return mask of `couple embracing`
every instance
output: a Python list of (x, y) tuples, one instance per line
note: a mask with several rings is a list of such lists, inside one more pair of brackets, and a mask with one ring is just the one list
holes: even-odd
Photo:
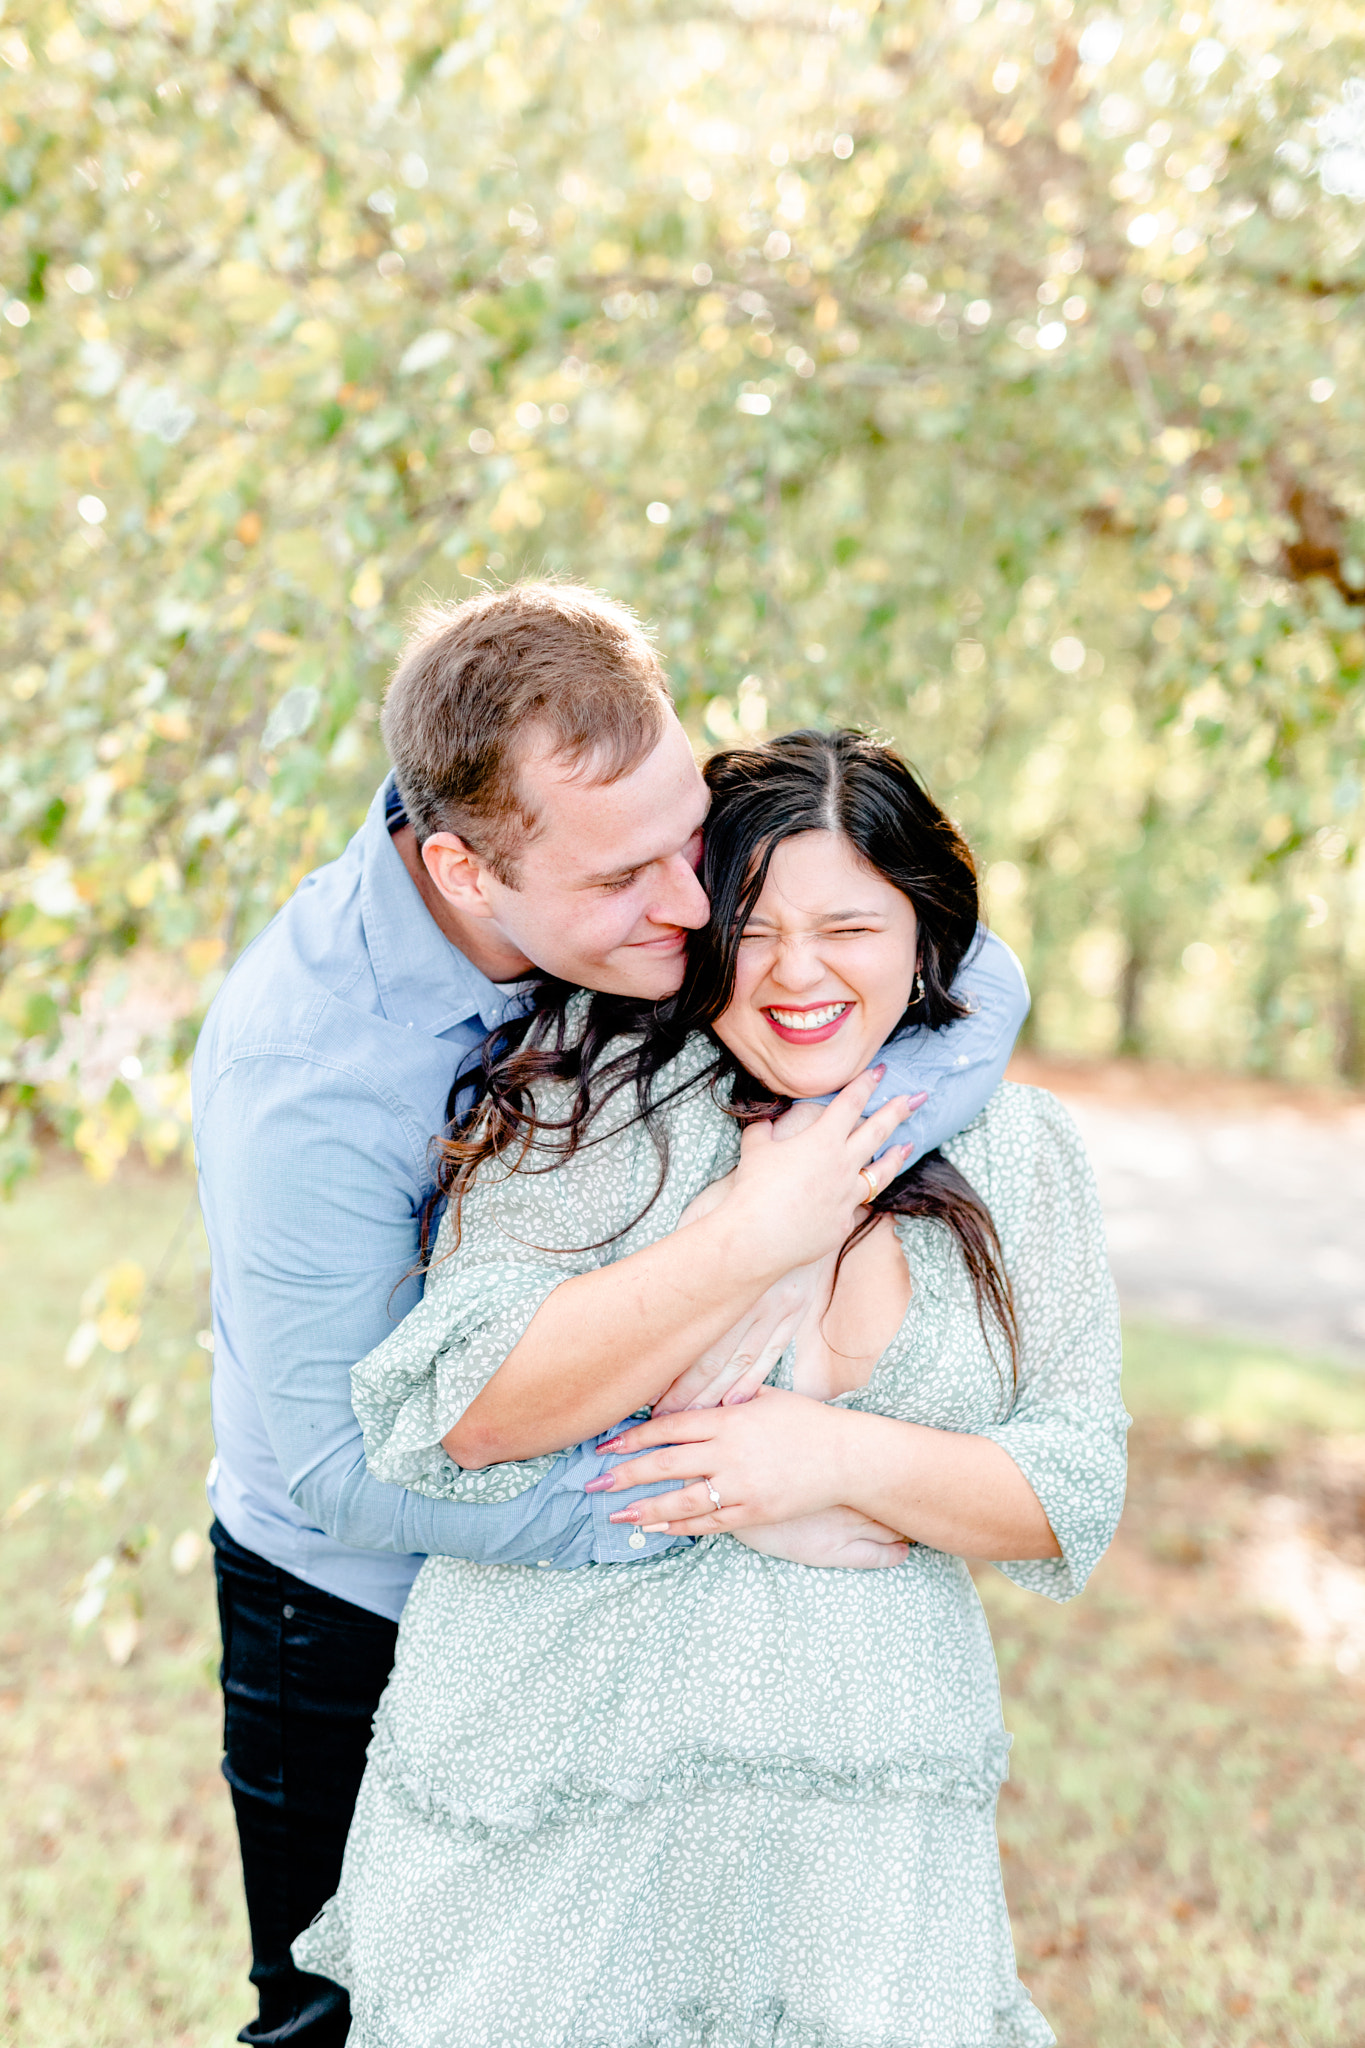
[(972, 858), (954, 826), (892, 751), (854, 732), (801, 732), (695, 763), (652, 644), (627, 609), (573, 585), (520, 584), (425, 617), (397, 667), (383, 715), (394, 770), (344, 855), (308, 879), (231, 972), (195, 1054), (196, 1139), (213, 1266), (216, 1458), (209, 1477), (224, 1641), (225, 1759), (242, 1849), (260, 2013), (239, 2039), (316, 2048), (726, 2048), (1039, 2048), (1054, 2038), (1016, 1977), (993, 1820), (1007, 1753), (991, 1639), (964, 1560), (983, 1558), (1050, 1599), (1074, 1596), (1113, 1536), (1125, 1480), (1117, 1314), (1093, 1183), (1073, 1126), (1051, 1096), (1001, 1079), (1028, 998), (1014, 958), (981, 928)]

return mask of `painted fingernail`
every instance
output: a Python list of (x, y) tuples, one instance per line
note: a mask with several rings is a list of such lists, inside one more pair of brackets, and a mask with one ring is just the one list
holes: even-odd
[(907, 1113), (912, 1112), (927, 1101), (927, 1091), (922, 1091), (908, 1098)]
[(632, 1507), (614, 1512), (608, 1518), (613, 1523), (623, 1523), (638, 1522), (642, 1511), (637, 1507)]
[(598, 1454), (615, 1453), (623, 1450), (623, 1443), (619, 1438), (597, 1445)]
[(594, 1478), (586, 1483), (583, 1490), (587, 1493), (597, 1493), (612, 1490), (615, 1486), (616, 1482), (614, 1473), (608, 1473)]

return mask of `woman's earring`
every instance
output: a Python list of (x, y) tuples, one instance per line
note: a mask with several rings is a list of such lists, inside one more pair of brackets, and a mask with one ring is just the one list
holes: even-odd
[(917, 966), (913, 988), (913, 999), (917, 1002), (923, 1002), (925, 994), (922, 973)]

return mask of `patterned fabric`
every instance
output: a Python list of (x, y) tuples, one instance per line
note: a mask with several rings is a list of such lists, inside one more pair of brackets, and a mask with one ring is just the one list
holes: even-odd
[[(351, 2048), (1044, 2048), (1054, 2037), (1016, 1977), (993, 1815), (1008, 1750), (990, 1635), (965, 1563), (921, 1546), (897, 1569), (863, 1572), (802, 1568), (718, 1535), (644, 1563), (560, 1573), (429, 1559), (407, 1605), (337, 1895), (294, 1946), (299, 1966), (345, 1983), (352, 1997)], [(1044, 1092), (1006, 1085), (947, 1152), (991, 1206), (1016, 1291), (1023, 1343), (1017, 1395), (983, 1336), (969, 1279), (951, 1236), (921, 1219), (897, 1224), (912, 1276), (911, 1308), (868, 1383), (839, 1404), (996, 1439), (1017, 1459), (1050, 1516), (1063, 1558), (1001, 1565), (1016, 1580), (1058, 1600), (1077, 1593), (1114, 1532), (1125, 1483), (1117, 1314), (1094, 1187), (1074, 1127)], [(650, 1141), (620, 1121), (557, 1173), (490, 1174), (466, 1204), (458, 1255), (431, 1278), (423, 1305), (354, 1374), (372, 1470), (441, 1495), (486, 1498), (533, 1480), (539, 1461), (489, 1474), (460, 1474), (438, 1444), (559, 1279), (658, 1238), (736, 1153), (734, 1128), (705, 1085), (686, 1089), (708, 1049), (689, 1046), (671, 1076), (685, 1091), (669, 1106), (666, 1184)], [(589, 1248), (629, 1222), (619, 1243)]]

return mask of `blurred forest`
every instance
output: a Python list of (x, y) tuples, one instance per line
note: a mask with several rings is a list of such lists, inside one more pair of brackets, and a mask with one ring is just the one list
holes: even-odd
[(633, 601), (656, 625), (685, 717), (703, 744), (814, 719), (864, 721), (895, 735), (968, 830), (986, 870), (991, 918), (1023, 955), (1035, 988), (1034, 1041), (1048, 1049), (1146, 1054), (1313, 1079), (1365, 1079), (1365, 902), (1359, 865), (1365, 626), (1365, 18), (1345, 0), (1126, 0), (1111, 11), (1066, 0), (695, 0), (429, 0), (425, 5), (9, 0), (0, 20), (0, 500), (5, 538), (0, 638), (5, 1173), (23, 1172), (37, 1128), (55, 1125), (104, 1174), (133, 1143), (160, 1159), (183, 1147), (192, 1030), (229, 961), (308, 868), (338, 852), (383, 770), (376, 709), (412, 601), (547, 568), (583, 576)]

